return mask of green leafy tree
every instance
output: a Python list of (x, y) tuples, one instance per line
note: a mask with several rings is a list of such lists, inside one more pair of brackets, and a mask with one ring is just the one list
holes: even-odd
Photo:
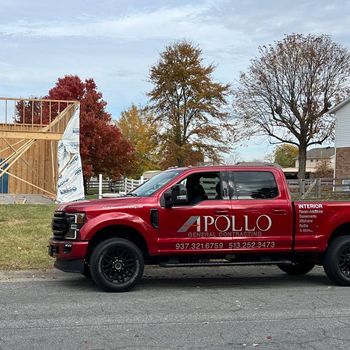
[(161, 122), (162, 158), (163, 167), (173, 165), (180, 166), (202, 162), (205, 156), (215, 161), (221, 158), (221, 153), (229, 150), (229, 144), (233, 137), (233, 127), (229, 120), (228, 114), (224, 109), (227, 103), (226, 99), (229, 93), (229, 85), (214, 82), (212, 77), (215, 67), (211, 64), (206, 66), (203, 62), (201, 49), (186, 41), (180, 41), (168, 46), (161, 54), (159, 62), (151, 68), (149, 78), (154, 87), (149, 93), (151, 106), (156, 116), (155, 120)]
[(118, 121), (117, 125), (121, 131), (123, 135), (133, 147), (135, 154), (134, 168), (130, 175), (135, 178), (141, 176), (144, 171), (159, 169), (158, 159), (159, 145), (159, 125), (152, 122), (153, 116), (147, 110), (138, 108), (134, 104), (127, 110), (121, 113), (121, 117)]
[(295, 160), (298, 156), (299, 151), (297, 146), (289, 144), (284, 144), (277, 146), (274, 151), (273, 158), (274, 163), (278, 164), (283, 167), (294, 167), (295, 165)]

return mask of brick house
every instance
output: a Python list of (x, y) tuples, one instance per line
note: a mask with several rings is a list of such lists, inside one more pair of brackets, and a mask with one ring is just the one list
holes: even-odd
[(335, 178), (350, 178), (350, 97), (349, 97), (334, 107), (329, 111), (330, 114), (334, 114), (336, 118), (335, 137)]

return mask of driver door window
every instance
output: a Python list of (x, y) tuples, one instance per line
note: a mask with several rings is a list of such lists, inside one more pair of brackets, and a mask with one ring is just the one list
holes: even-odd
[(220, 176), (220, 172), (212, 172), (210, 173), (203, 173), (193, 174), (184, 179), (179, 183), (186, 187), (187, 191), (188, 201), (187, 205), (194, 205), (202, 201), (207, 200), (214, 200), (223, 199), (223, 185)]

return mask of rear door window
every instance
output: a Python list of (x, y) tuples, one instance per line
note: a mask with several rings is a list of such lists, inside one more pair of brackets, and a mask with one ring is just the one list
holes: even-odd
[(274, 198), (278, 196), (278, 188), (273, 173), (264, 171), (260, 172), (256, 171), (237, 171), (233, 173), (233, 199), (270, 199)]

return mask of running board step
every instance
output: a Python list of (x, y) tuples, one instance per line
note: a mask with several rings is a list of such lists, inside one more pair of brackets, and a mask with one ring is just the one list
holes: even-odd
[(277, 261), (263, 261), (241, 262), (200, 262), (178, 263), (174, 262), (168, 263), (160, 263), (159, 266), (164, 267), (170, 268), (173, 267), (194, 267), (215, 266), (239, 266), (260, 265), (268, 265), (285, 264), (289, 264), (292, 262), (288, 260), (279, 260)]

